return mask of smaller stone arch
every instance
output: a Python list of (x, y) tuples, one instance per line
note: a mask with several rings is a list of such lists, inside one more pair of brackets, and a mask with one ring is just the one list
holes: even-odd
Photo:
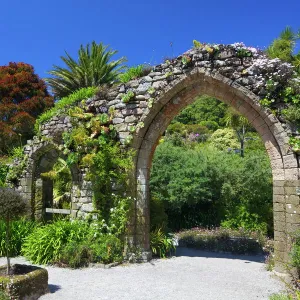
[[(28, 202), (30, 209), (30, 214), (32, 218), (37, 220), (44, 219), (46, 215), (46, 207), (50, 208), (53, 204), (53, 181), (42, 177), (42, 174), (51, 170), (59, 158), (66, 159), (66, 157), (60, 150), (58, 145), (49, 141), (42, 141), (35, 139), (28, 143), (24, 150), (27, 157), (27, 166), (18, 183), (17, 188), (20, 193)], [(76, 165), (69, 166), (72, 180), (72, 187), (70, 191), (71, 197), (71, 204), (70, 211), (71, 215), (76, 216), (78, 211), (77, 203), (78, 199), (81, 195), (82, 180), (81, 171)]]

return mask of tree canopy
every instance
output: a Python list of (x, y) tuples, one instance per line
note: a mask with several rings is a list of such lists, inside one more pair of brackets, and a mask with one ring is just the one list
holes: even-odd
[(54, 101), (53, 97), (48, 94), (45, 82), (34, 73), (34, 68), (28, 64), (20, 62), (18, 63), (11, 62), (6, 66), (0, 66), (0, 153), (4, 154), (8, 152), (11, 147), (24, 143), (28, 139), (32, 137), (34, 125), (37, 116), (53, 105)]

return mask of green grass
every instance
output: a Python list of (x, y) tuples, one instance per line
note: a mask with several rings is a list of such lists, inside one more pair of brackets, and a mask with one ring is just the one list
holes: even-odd
[[(21, 249), (23, 243), (25, 238), (33, 231), (36, 226), (35, 222), (24, 219), (19, 219), (21, 220), (16, 220), (12, 221), (10, 226), (11, 230), (10, 245), (9, 250), (10, 256), (16, 256), (20, 255)], [(4, 221), (0, 219), (0, 257), (2, 256), (6, 256), (6, 225)]]

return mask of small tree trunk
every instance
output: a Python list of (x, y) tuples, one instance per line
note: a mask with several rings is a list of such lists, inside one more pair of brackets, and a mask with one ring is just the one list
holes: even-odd
[(245, 141), (241, 140), (241, 157), (244, 157), (244, 142)]
[(10, 220), (9, 215), (6, 219), (6, 248), (7, 264), (7, 275), (10, 275), (11, 271), (10, 259), (9, 255), (10, 256), (9, 250), (10, 242)]
[(245, 127), (243, 124), (242, 129), (242, 134), (240, 139), (241, 149), (241, 157), (244, 157), (244, 144), (246, 129), (245, 131)]

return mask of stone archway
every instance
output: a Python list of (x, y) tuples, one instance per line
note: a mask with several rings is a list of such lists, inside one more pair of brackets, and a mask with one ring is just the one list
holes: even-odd
[[(278, 271), (283, 263), (288, 261), (288, 255), (290, 248), (289, 232), (295, 231), (300, 225), (299, 199), (300, 189), (298, 155), (293, 153), (288, 143), (291, 135), (300, 137), (284, 119), (276, 117), (271, 110), (263, 107), (260, 102), (268, 96), (268, 82), (275, 82), (277, 87), (285, 88), (294, 75), (292, 66), (277, 59), (270, 60), (261, 51), (239, 44), (231, 45), (204, 45), (190, 50), (178, 57), (153, 67), (150, 73), (143, 77), (102, 90), (99, 94), (88, 100), (81, 107), (82, 111), (98, 115), (108, 112), (123, 147), (128, 146), (136, 150), (135, 169), (130, 192), (136, 199), (132, 209), (129, 241), (134, 245), (142, 248), (145, 260), (150, 258), (149, 237), (149, 175), (152, 158), (159, 138), (174, 117), (197, 96), (204, 94), (215, 97), (233, 107), (247, 118), (260, 135), (270, 158), (273, 177), (273, 194), (275, 249)], [(72, 121), (66, 110), (62, 110), (59, 115), (52, 118), (40, 127), (40, 135), (24, 147), (28, 160), (17, 185), (22, 195), (30, 202), (34, 186), (33, 175), (34, 166), (39, 159), (39, 149), (52, 149), (50, 144), (58, 146), (63, 143), (62, 133), (71, 131), (73, 126)], [(93, 212), (92, 199), (93, 195), (91, 183), (85, 178), (87, 171), (79, 168), (78, 181), (72, 184), (76, 187), (72, 192), (73, 216), (83, 216)], [(277, 116), (286, 105), (278, 92), (274, 107)]]
[[(187, 73), (185, 77), (160, 97), (156, 100), (153, 110), (154, 114), (149, 114), (144, 121), (147, 125), (143, 128), (143, 132), (137, 137), (139, 144), (136, 167), (137, 187), (137, 196), (135, 233), (136, 243), (146, 250), (145, 257), (150, 248), (149, 239), (149, 200), (150, 196), (149, 185), (150, 169), (153, 155), (159, 139), (175, 116), (184, 108), (193, 102), (196, 96), (206, 94), (216, 98), (235, 108), (239, 112), (246, 117), (262, 138), (271, 163), (273, 179), (273, 197), (275, 252), (277, 262), (285, 263), (288, 259), (287, 254), (289, 250), (289, 237), (288, 233), (293, 231), (298, 227), (300, 219), (298, 213), (299, 200), (297, 188), (300, 184), (298, 176), (299, 169), (297, 157), (290, 149), (288, 142), (288, 136), (281, 123), (271, 112), (261, 107), (258, 103), (258, 97), (250, 91), (243, 88), (219, 74), (209, 74), (200, 69), (195, 69)], [(277, 270), (283, 271), (282, 267), (277, 263)]]
[[(44, 219), (46, 215), (46, 208), (51, 208), (53, 205), (53, 181), (42, 176), (42, 174), (51, 170), (59, 158), (65, 158), (59, 149), (58, 145), (48, 141), (40, 141), (34, 138), (25, 148), (25, 154), (27, 157), (27, 167), (19, 181), (17, 189), (19, 190), (21, 194), (30, 204), (31, 211), (30, 212), (32, 218), (36, 220)], [(72, 180), (72, 189), (70, 190), (71, 200), (70, 215), (72, 211), (76, 202), (76, 192), (78, 191), (80, 183), (80, 172), (76, 166), (72, 165), (70, 169)]]

